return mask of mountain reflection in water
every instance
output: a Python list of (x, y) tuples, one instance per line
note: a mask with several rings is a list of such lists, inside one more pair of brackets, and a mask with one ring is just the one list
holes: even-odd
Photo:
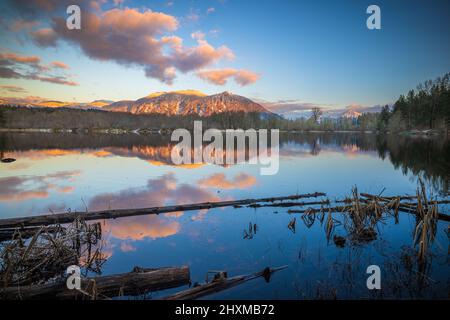
[[(202, 163), (178, 166), (172, 164), (170, 156), (173, 145), (169, 136), (153, 135), (100, 135), (29, 133), (0, 133), (0, 157), (18, 159), (12, 163), (0, 164), (0, 218), (74, 210), (94, 210), (159, 206), (175, 204), (277, 196), (318, 191), (325, 192), (331, 200), (351, 196), (351, 188), (356, 185), (359, 191), (387, 195), (415, 194), (419, 177), (433, 194), (443, 196), (449, 193), (450, 145), (448, 140), (441, 138), (413, 138), (401, 136), (343, 133), (280, 134), (280, 172), (273, 176), (260, 176), (258, 166), (244, 163), (228, 166), (219, 166)], [(251, 273), (269, 266), (290, 265), (287, 270), (275, 274), (269, 283), (256, 280), (209, 297), (214, 298), (383, 298), (392, 297), (415, 298), (447, 298), (449, 289), (448, 222), (437, 221), (434, 241), (430, 242), (425, 261), (418, 259), (418, 247), (413, 245), (417, 222), (413, 215), (402, 213), (397, 217), (387, 214), (376, 220), (365, 242), (352, 237), (351, 220), (344, 214), (317, 213), (305, 215), (288, 213), (288, 208), (262, 207), (258, 208), (224, 208), (126, 218), (102, 222), (105, 256), (109, 257), (102, 270), (105, 274), (129, 271), (135, 265), (154, 267), (173, 265), (190, 265), (192, 281), (203, 282), (207, 270), (227, 270), (230, 275)], [(382, 291), (368, 291), (366, 285), (366, 267), (377, 263), (382, 269)], [(448, 213), (448, 206), (439, 206), (441, 212)]]

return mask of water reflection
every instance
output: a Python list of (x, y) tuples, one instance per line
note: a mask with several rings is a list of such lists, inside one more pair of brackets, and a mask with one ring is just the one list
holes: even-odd
[[(450, 167), (450, 143), (446, 138), (413, 138), (404, 136), (343, 133), (338, 134), (324, 133), (312, 134), (281, 134), (280, 139), (280, 156), (286, 158), (316, 156), (332, 153), (340, 153), (352, 158), (362, 154), (377, 156), (382, 159), (388, 159), (397, 168), (401, 169), (403, 173), (421, 177), (433, 184), (436, 190), (444, 193), (449, 191)], [(29, 158), (34, 160), (57, 156), (84, 154), (89, 154), (96, 157), (108, 157), (112, 156), (129, 157), (134, 157), (145, 160), (154, 165), (172, 165), (170, 154), (174, 144), (170, 142), (170, 136), (160, 135), (101, 135), (28, 133), (24, 134), (0, 133), (0, 149), (3, 157)], [(8, 164), (9, 169), (20, 169), (23, 163)], [(203, 164), (184, 165), (185, 168), (198, 168)]]
[(0, 201), (7, 202), (13, 201), (16, 202), (24, 201), (29, 199), (44, 198), (48, 198), (50, 189), (60, 193), (70, 193), (74, 190), (73, 186), (64, 185), (74, 180), (80, 173), (80, 171), (61, 171), (43, 176), (13, 176), (2, 178), (0, 178)]
[[(414, 138), (365, 134), (284, 134), (280, 136), (280, 173), (274, 176), (260, 176), (258, 169), (250, 165), (216, 166), (199, 163), (188, 166), (173, 166), (170, 157), (172, 145), (169, 136), (54, 134), (22, 134), (0, 133), (0, 150), (3, 157), (17, 158), (17, 162), (0, 164), (0, 217), (6, 217), (45, 213), (49, 211), (119, 209), (261, 197), (319, 191), (326, 192), (332, 200), (351, 196), (351, 187), (356, 184), (361, 191), (378, 194), (386, 187), (385, 194), (416, 194), (416, 179), (422, 177), (435, 192), (448, 193), (450, 167), (450, 143), (442, 138)], [(104, 273), (128, 272), (132, 266), (157, 267), (171, 265), (190, 265), (193, 281), (203, 282), (206, 270), (227, 270), (231, 275), (251, 273), (269, 266), (289, 265), (290, 272), (276, 274), (269, 284), (256, 281), (210, 298), (309, 298), (380, 297), (377, 293), (367, 291), (365, 266), (372, 264), (380, 265), (386, 273), (384, 297), (446, 297), (448, 290), (448, 222), (438, 221), (434, 227), (436, 232), (427, 252), (420, 251), (414, 240), (422, 235), (416, 218), (406, 213), (391, 215), (384, 212), (379, 216), (353, 216), (322, 210), (319, 204), (314, 206), (304, 206), (302, 214), (288, 214), (289, 208), (254, 207), (200, 210), (188, 213), (179, 212), (102, 221), (102, 231), (106, 242), (103, 253), (109, 260), (104, 266)]]

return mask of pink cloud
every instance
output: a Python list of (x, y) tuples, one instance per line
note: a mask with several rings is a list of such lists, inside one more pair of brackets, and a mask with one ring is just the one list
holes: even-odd
[(252, 176), (245, 173), (241, 173), (237, 175), (232, 179), (227, 179), (224, 173), (218, 173), (206, 178), (199, 181), (199, 185), (202, 187), (209, 188), (234, 189), (246, 189), (251, 187), (255, 185), (257, 181), (255, 177)]
[(11, 85), (0, 85), (0, 91), (15, 93), (23, 93), (28, 92), (25, 89), (19, 86)]
[(66, 64), (60, 61), (53, 61), (51, 64), (52, 67), (63, 69), (69, 69), (69, 66)]
[(45, 28), (30, 33), (36, 45), (43, 47), (55, 46), (58, 40), (64, 40), (79, 46), (87, 56), (94, 59), (114, 61), (122, 65), (142, 67), (145, 71), (146, 76), (158, 79), (165, 83), (171, 84), (176, 77), (177, 71), (184, 73), (201, 69), (222, 59), (234, 59), (234, 53), (226, 46), (214, 47), (204, 39), (204, 34), (198, 32), (191, 35), (198, 43), (191, 47), (184, 46), (182, 38), (172, 35), (164, 35), (178, 29), (179, 23), (175, 17), (167, 14), (149, 10), (141, 11), (137, 9), (124, 8), (124, 9), (115, 8), (102, 12), (85, 12), (82, 21), (82, 32), (75, 32), (66, 28), (65, 18), (57, 17), (53, 18), (52, 28)]
[(53, 29), (49, 28), (44, 28), (30, 33), (31, 36), (36, 45), (40, 46), (41, 47), (45, 47), (56, 46), (57, 36), (56, 32)]
[(12, 64), (13, 63), (18, 63), (32, 65), (37, 65), (40, 63), (41, 59), (37, 56), (26, 56), (14, 53), (0, 53), (0, 62), (1, 64), (6, 63)]
[(126, 242), (122, 242), (120, 248), (122, 252), (129, 252), (136, 251), (136, 247), (135, 247), (131, 244)]
[[(79, 84), (69, 79), (64, 75), (53, 75), (49, 73), (51, 67), (40, 64), (41, 60), (39, 56), (27, 56), (9, 52), (5, 53), (0, 53), (0, 78), (10, 78), (34, 80), (39, 80), (39, 81), (72, 86), (76, 86)], [(61, 62), (55, 62), (51, 64), (52, 67), (63, 68), (68, 66)]]
[(257, 81), (260, 77), (260, 75), (256, 73), (246, 70), (238, 70), (230, 68), (225, 69), (209, 70), (202, 70), (197, 73), (198, 77), (206, 81), (216, 85), (224, 85), (227, 83), (228, 79), (233, 78), (235, 82), (242, 86), (248, 85), (253, 83)]
[(35, 27), (40, 24), (40, 22), (35, 20), (31, 20), (29, 21), (22, 19), (17, 19), (12, 23), (11, 28), (12, 31), (17, 32), (23, 30), (31, 29)]
[[(223, 59), (231, 60), (235, 57), (232, 50), (224, 45), (216, 47), (210, 44), (205, 38), (204, 34), (199, 32), (191, 34), (197, 43), (192, 46), (183, 45), (183, 39), (172, 34), (179, 28), (180, 24), (177, 18), (169, 14), (146, 9), (110, 7), (110, 9), (102, 10), (101, 5), (106, 2), (102, 0), (93, 1), (81, 0), (77, 4), (84, 8), (81, 23), (81, 30), (67, 30), (65, 17), (53, 15), (53, 12), (64, 9), (66, 5), (71, 4), (70, 0), (19, 0), (12, 4), (23, 17), (31, 21), (43, 20), (50, 21), (50, 25), (41, 29), (30, 31), (30, 36), (36, 45), (42, 47), (56, 47), (59, 41), (68, 42), (78, 47), (90, 58), (105, 61), (113, 61), (124, 66), (138, 67), (144, 70), (147, 77), (158, 79), (164, 83), (171, 84), (176, 77), (178, 72), (184, 73), (195, 72), (214, 64)], [(249, 71), (241, 70), (235, 73), (234, 78), (237, 83), (244, 85), (255, 82), (259, 76)], [(187, 20), (194, 21), (199, 19), (199, 14), (191, 10)], [(114, 1), (114, 5), (120, 5), (123, 1)], [(210, 7), (207, 12), (212, 13), (215, 9)], [(18, 75), (9, 73), (10, 78)], [(8, 69), (2, 72), (8, 74)]]

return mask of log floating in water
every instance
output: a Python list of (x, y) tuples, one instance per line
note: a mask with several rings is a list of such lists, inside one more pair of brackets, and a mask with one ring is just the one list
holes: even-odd
[[(352, 207), (350, 206), (338, 206), (332, 207), (314, 208), (310, 208), (303, 210), (296, 210), (292, 209), (288, 210), (288, 214), (313, 214), (322, 212), (322, 211), (326, 213), (330, 212), (335, 213), (346, 213)], [(412, 203), (406, 205), (399, 202), (398, 211), (412, 214), (416, 214), (416, 210), (414, 206), (417, 204)], [(444, 221), (450, 221), (450, 215), (444, 214), (442, 213), (438, 213), (438, 219)], [(441, 201), (429, 202), (431, 204), (445, 204), (450, 202), (448, 200)], [(366, 203), (369, 200), (365, 199), (361, 199), (359, 200)], [(381, 201), (383, 199), (377, 199)], [(390, 200), (384, 202), (390, 202)]]
[(381, 198), (391, 200), (397, 200), (395, 199), (404, 200), (410, 200), (417, 199), (417, 196), (410, 196), (406, 195), (402, 196), (379, 196), (366, 193), (360, 193), (360, 194), (362, 197), (375, 199), (375, 198), (379, 199)]
[(325, 196), (325, 193), (315, 193), (298, 195), (294, 195), (282, 197), (263, 198), (226, 201), (176, 205), (161, 207), (156, 207), (133, 209), (127, 209), (107, 210), (91, 212), (76, 212), (52, 214), (36, 216), (4, 219), (0, 219), (0, 228), (9, 228), (59, 224), (70, 223), (80, 216), (86, 221), (91, 220), (113, 219), (123, 217), (136, 216), (140, 215), (155, 214), (180, 211), (188, 211), (223, 207), (241, 205), (246, 205), (261, 202), (271, 202), (289, 200), (295, 200), (303, 198), (308, 198)]
[(316, 205), (326, 205), (330, 204), (330, 200), (325, 200), (325, 201), (305, 202), (288, 202), (270, 203), (264, 204), (256, 203), (248, 205), (248, 207), (252, 208), (269, 207), (292, 207), (297, 206)]
[[(122, 295), (136, 295), (154, 291), (177, 287), (188, 284), (190, 280), (189, 266), (171, 267), (152, 269), (135, 267), (132, 272), (127, 273), (89, 278), (82, 278), (81, 285), (81, 289), (84, 290), (90, 286), (95, 289), (95, 295), (101, 296), (112, 297)], [(88, 296), (77, 290), (68, 290), (66, 284), (66, 280), (57, 282), (39, 285), (9, 287), (0, 289), (0, 297), (3, 299), (40, 299), (46, 298), (55, 299), (64, 299), (85, 298)]]
[(292, 209), (288, 210), (288, 213), (291, 214), (297, 213), (302, 214), (313, 214), (322, 212), (326, 213), (330, 212), (335, 213), (346, 213), (346, 211), (351, 207), (349, 206), (337, 206), (333, 207), (314, 208), (310, 208), (303, 210), (296, 210)]
[(219, 292), (243, 283), (256, 278), (260, 277), (264, 277), (268, 281), (269, 281), (271, 274), (277, 271), (287, 268), (287, 266), (284, 266), (276, 268), (266, 268), (262, 271), (251, 274), (245, 275), (241, 275), (229, 278), (220, 277), (208, 283), (202, 284), (197, 286), (174, 294), (163, 298), (163, 300), (191, 300), (195, 299), (211, 294)]
[[(374, 200), (386, 203), (400, 199), (416, 199), (418, 198), (413, 196), (395, 197), (383, 197), (365, 193), (360, 195), (370, 200)], [(398, 210), (407, 213), (416, 214), (417, 212), (418, 203), (406, 202), (398, 202)], [(427, 206), (428, 205), (450, 204), (450, 200), (431, 200), (427, 202)], [(438, 212), (438, 219), (444, 221), (450, 221), (450, 215), (445, 214)], [(369, 200), (363, 199), (360, 200), (366, 202)]]

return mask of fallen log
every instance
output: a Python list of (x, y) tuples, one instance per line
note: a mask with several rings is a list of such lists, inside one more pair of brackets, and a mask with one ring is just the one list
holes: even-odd
[(236, 277), (226, 278), (222, 272), (221, 276), (216, 278), (212, 281), (208, 283), (202, 284), (174, 294), (161, 299), (165, 300), (191, 300), (195, 299), (211, 294), (219, 292), (243, 283), (260, 277), (264, 277), (268, 283), (272, 274), (277, 271), (287, 268), (287, 266), (284, 266), (276, 268), (268, 268), (268, 267), (261, 271), (253, 274), (234, 276)]
[(292, 209), (288, 210), (289, 215), (290, 214), (312, 214), (324, 212), (325, 213), (331, 212), (334, 213), (346, 213), (346, 210), (350, 209), (352, 207), (348, 206), (336, 206), (334, 207), (312, 208), (308, 208), (304, 210), (294, 210)]
[(325, 193), (316, 192), (311, 194), (295, 195), (280, 197), (249, 199), (225, 201), (175, 205), (162, 207), (156, 207), (133, 209), (127, 209), (107, 210), (91, 212), (74, 212), (51, 214), (27, 217), (0, 219), (0, 229), (5, 228), (10, 228), (48, 225), (70, 223), (80, 216), (85, 221), (93, 220), (112, 219), (141, 215), (156, 214), (181, 211), (188, 211), (214, 208), (241, 205), (246, 205), (261, 202), (271, 202), (289, 200), (295, 200), (303, 198), (308, 198), (325, 196)]
[[(408, 203), (402, 202), (398, 202), (398, 210), (404, 212), (412, 214), (416, 214), (417, 212), (418, 203), (406, 202)], [(403, 197), (382, 197), (374, 195), (368, 194), (362, 194), (360, 195), (371, 200), (378, 201), (385, 203), (389, 203), (398, 199), (400, 199)], [(428, 205), (450, 204), (450, 200), (431, 200), (427, 202), (427, 206)], [(444, 221), (450, 221), (450, 215), (438, 212), (438, 219)], [(365, 199), (360, 200), (366, 202), (370, 200)]]
[(253, 208), (268, 207), (290, 207), (297, 206), (316, 205), (326, 205), (330, 204), (330, 200), (325, 200), (325, 201), (305, 202), (284, 202), (274, 203), (264, 204), (256, 203), (248, 205), (247, 207)]
[(366, 193), (360, 193), (360, 196), (367, 198), (382, 198), (392, 200), (397, 200), (395, 199), (404, 200), (410, 200), (417, 199), (417, 196), (411, 196), (407, 195), (401, 196), (382, 196), (374, 195)]
[[(314, 208), (310, 208), (303, 210), (294, 210), (292, 209), (288, 210), (289, 215), (290, 214), (313, 214), (322, 212), (322, 211), (326, 213), (328, 212), (337, 213), (347, 213), (347, 211), (352, 207), (348, 206), (335, 206), (335, 207)], [(411, 214), (416, 214), (416, 209), (410, 208), (412, 207), (402, 206), (401, 203), (398, 207), (398, 211)], [(445, 214), (441, 213), (438, 213), (438, 219), (442, 221), (450, 222), (450, 215)], [(368, 200), (363, 200), (366, 201)]]
[(81, 291), (75, 289), (71, 290), (67, 289), (66, 280), (64, 279), (51, 283), (35, 285), (0, 288), (0, 297), (3, 299), (15, 300), (22, 299), (73, 299), (82, 298), (95, 299), (101, 297), (112, 297), (126, 295), (137, 295), (146, 293), (151, 291), (155, 291), (187, 285), (190, 280), (189, 266), (151, 269), (135, 267), (131, 272), (127, 273), (81, 279)]

